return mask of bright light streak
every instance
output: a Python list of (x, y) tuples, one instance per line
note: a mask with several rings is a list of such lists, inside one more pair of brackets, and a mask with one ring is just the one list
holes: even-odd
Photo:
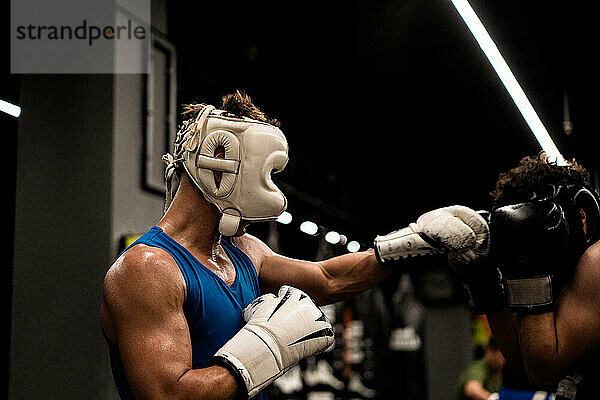
[(318, 231), (318, 227), (314, 222), (308, 221), (304, 221), (300, 226), (300, 230), (305, 233), (311, 235), (315, 235)]
[(471, 7), (467, 0), (451, 0), (451, 1), (474, 36), (479, 45), (485, 54), (504, 85), (542, 148), (551, 160), (555, 160), (559, 166), (568, 164), (560, 153), (540, 119), (496, 46), (483, 25)]
[(289, 211), (284, 211), (277, 219), (276, 221), (282, 224), (286, 225), (290, 223), (291, 223), (292, 219), (293, 219), (291, 213), (287, 212)]
[(21, 109), (20, 107), (0, 99), (0, 111), (4, 112), (15, 117), (19, 117), (21, 113)]
[(328, 231), (325, 236), (325, 240), (329, 243), (334, 244), (334, 245), (339, 243), (341, 238), (341, 236), (338, 232), (332, 231)]
[(360, 248), (360, 246), (359, 242), (355, 241), (350, 241), (347, 245), (347, 250), (352, 253), (353, 253), (357, 252)]

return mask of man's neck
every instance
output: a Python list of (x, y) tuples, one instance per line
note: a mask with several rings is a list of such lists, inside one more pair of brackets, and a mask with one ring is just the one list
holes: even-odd
[(220, 214), (215, 206), (207, 201), (200, 191), (183, 172), (180, 184), (176, 194), (169, 208), (157, 225), (177, 242), (193, 253), (197, 252), (207, 257), (211, 257), (220, 240), (220, 236), (217, 227), (220, 218)]

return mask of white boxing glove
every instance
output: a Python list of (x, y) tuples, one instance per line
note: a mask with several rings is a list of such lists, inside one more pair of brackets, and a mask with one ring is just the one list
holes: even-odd
[(247, 324), (214, 355), (214, 361), (228, 366), (237, 378), (244, 383), (248, 393), (248, 398), (251, 398), (296, 364), (303, 358), (317, 354), (327, 349), (334, 342), (334, 330), (325, 315), (303, 291), (289, 286), (281, 286), (277, 296), (266, 294), (254, 300), (242, 313)]
[(418, 218), (416, 223), (412, 223), (407, 227), (383, 236), (376, 236), (374, 244), (375, 252), (378, 259), (382, 264), (393, 262), (404, 258), (424, 255), (448, 253), (450, 262), (468, 263), (474, 261), (478, 258), (487, 254), (489, 246), (489, 229), (485, 220), (479, 213), (465, 206), (456, 205), (437, 209), (426, 213)]

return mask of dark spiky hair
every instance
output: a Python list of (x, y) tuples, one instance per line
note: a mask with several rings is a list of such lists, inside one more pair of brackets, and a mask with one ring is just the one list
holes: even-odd
[[(237, 89), (234, 93), (227, 94), (222, 97), (220, 108), (228, 113), (229, 115), (237, 117), (247, 117), (258, 121), (265, 122), (271, 125), (279, 127), (280, 125), (279, 120), (272, 118), (268, 118), (253, 102), (249, 95)], [(183, 116), (188, 117), (195, 118), (198, 114), (207, 104), (202, 103), (200, 104), (183, 104)]]

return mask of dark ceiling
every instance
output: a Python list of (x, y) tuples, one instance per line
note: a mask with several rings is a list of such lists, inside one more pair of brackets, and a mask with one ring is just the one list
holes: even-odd
[[(484, 55), (449, 0), (387, 1), (369, 2), (317, 1), (267, 1), (169, 2), (169, 37), (178, 50), (178, 102), (183, 103), (202, 101), (217, 103), (222, 95), (237, 89), (245, 90), (266, 113), (278, 117), (290, 143), (290, 161), (285, 171), (277, 177), (287, 189), (291, 211), (365, 240), (404, 225), (431, 208), (458, 203), (477, 208), (488, 207), (488, 195), (499, 172), (515, 165), (522, 156), (536, 153), (541, 149)], [(593, 20), (600, 15), (599, 2), (487, 1), (470, 1), (565, 157), (576, 157), (593, 170), (597, 170), (595, 121), (597, 101), (599, 56), (597, 28)], [(568, 93), (573, 133), (567, 137), (563, 130), (563, 96)]]

